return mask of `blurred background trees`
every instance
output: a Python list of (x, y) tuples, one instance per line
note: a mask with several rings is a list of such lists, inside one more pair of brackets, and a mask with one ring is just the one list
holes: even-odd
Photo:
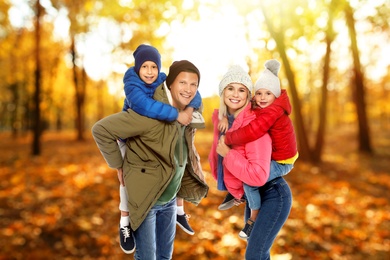
[(195, 140), (210, 187), (210, 195), (197, 207), (189, 204), (187, 208), (192, 215), (191, 222), (197, 234), (189, 239), (188, 235), (178, 232), (175, 242), (174, 259), (238, 259), (243, 257), (246, 243), (238, 239), (237, 234), (242, 226), (242, 207), (223, 212), (216, 209), (225, 194), (217, 190), (210, 174), (207, 158), (212, 138), (211, 113), (219, 106), (218, 83), (231, 64), (238, 64), (247, 69), (255, 83), (266, 60), (274, 58), (282, 63), (280, 74), (282, 87), (287, 90), (294, 109), (292, 115), (298, 140), (300, 156), (292, 173), (286, 176), (294, 197), (291, 214), (273, 246), (272, 257), (276, 259), (389, 259), (389, 216), (390, 99), (390, 2), (386, 0), (367, 1), (363, 0), (199, 0), (146, 1), (136, 0), (7, 0), (0, 2), (0, 223), (0, 259), (50, 259), (54, 258), (85, 259), (129, 259), (120, 250), (117, 239), (118, 201), (116, 173), (107, 167), (90, 134), (90, 128), (99, 119), (122, 109), (124, 97), (122, 80), (126, 69), (134, 64), (133, 52), (140, 43), (152, 44), (160, 50), (164, 73), (174, 60), (187, 59), (195, 63), (201, 71), (200, 93), (203, 97), (206, 128), (198, 132)]
[[(211, 130), (210, 116), (212, 109), (217, 108), (219, 100), (216, 96), (221, 73), (201, 63), (200, 57), (216, 54), (218, 49), (207, 48), (229, 31), (231, 24), (238, 23), (245, 39), (237, 38), (232, 28), (230, 42), (242, 42), (240, 47), (247, 49), (246, 55), (242, 58), (254, 82), (262, 68), (266, 59), (275, 58), (282, 62), (281, 76), (283, 87), (287, 89), (293, 105), (293, 117), (298, 139), (301, 160), (320, 163), (327, 134), (347, 126), (355, 127), (360, 151), (371, 153), (375, 150), (371, 141), (373, 132), (389, 126), (389, 61), (383, 58), (390, 52), (389, 35), (389, 1), (337, 1), (333, 0), (263, 1), (197, 1), (183, 0), (145, 2), (136, 0), (107, 1), (103, 0), (43, 0), (37, 1), (7, 0), (0, 3), (0, 68), (1, 81), (0, 114), (0, 131), (12, 131), (15, 137), (33, 132), (32, 154), (40, 155), (40, 136), (43, 131), (74, 129), (76, 139), (82, 141), (93, 123), (104, 116), (121, 110), (123, 100), (122, 77), (127, 68), (133, 65), (132, 53), (139, 44), (144, 43), (155, 45), (161, 52), (165, 72), (174, 59), (178, 48), (185, 44), (193, 47), (188, 55), (201, 68), (202, 76), (200, 92), (205, 99), (205, 117)], [(199, 28), (191, 26), (211, 16), (216, 21), (225, 15), (232, 22), (223, 24), (210, 34), (208, 30), (211, 24)], [(179, 28), (190, 33), (191, 37), (180, 38)], [(220, 67), (226, 68), (237, 61), (233, 59), (227, 63), (219, 63)], [(226, 56), (232, 55), (238, 50), (235, 46)], [(211, 74), (216, 78), (215, 82), (207, 81)], [(220, 46), (229, 45), (227, 40), (219, 42)], [(172, 40), (172, 35), (178, 35)]]

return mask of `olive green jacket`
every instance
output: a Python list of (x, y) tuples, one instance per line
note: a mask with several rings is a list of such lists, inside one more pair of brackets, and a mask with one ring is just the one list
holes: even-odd
[[(134, 231), (141, 225), (149, 212), (170, 182), (175, 172), (174, 154), (177, 141), (181, 136), (179, 123), (175, 121), (169, 123), (142, 116), (130, 110), (111, 115), (95, 123), (92, 129), (93, 136), (101, 152), (109, 167), (117, 169), (122, 167), (128, 196), (128, 202), (131, 226)], [(177, 195), (182, 198), (197, 205), (207, 195), (208, 189), (200, 164), (200, 158), (194, 146), (194, 134), (196, 130), (186, 126), (184, 135), (187, 143), (188, 150), (188, 158), (185, 172), (182, 180), (181, 187)], [(154, 99), (165, 103), (169, 103), (165, 87), (162, 83), (155, 91)], [(126, 154), (123, 161), (117, 142), (119, 138), (126, 139)]]

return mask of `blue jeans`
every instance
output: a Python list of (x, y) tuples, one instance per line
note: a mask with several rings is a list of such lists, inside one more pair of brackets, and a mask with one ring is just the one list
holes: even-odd
[[(244, 183), (244, 185), (243, 185), (247, 201), (249, 205), (250, 209), (257, 210), (259, 210), (261, 206), (261, 197), (258, 192), (258, 187), (252, 186), (250, 186)], [(285, 175), (291, 171), (293, 167), (293, 164), (281, 164), (273, 160), (271, 160), (270, 173), (269, 177), (267, 181), (268, 182), (278, 177), (281, 177)]]
[(163, 205), (156, 205), (152, 207), (144, 221), (134, 233), (136, 244), (136, 249), (134, 258), (140, 260), (172, 259), (173, 248), (176, 229), (176, 198)]
[[(255, 222), (250, 236), (248, 240), (245, 257), (246, 260), (266, 260), (270, 259), (270, 250), (275, 239), (288, 217), (289, 216), (292, 204), (292, 195), (288, 184), (282, 177), (278, 177), (258, 189), (262, 199), (261, 213), (258, 216)], [(245, 223), (250, 216), (250, 210), (248, 204), (246, 204), (245, 215)]]

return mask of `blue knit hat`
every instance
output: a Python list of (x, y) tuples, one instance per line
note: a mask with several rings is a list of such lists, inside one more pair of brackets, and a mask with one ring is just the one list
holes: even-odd
[(147, 61), (151, 61), (155, 63), (157, 65), (158, 69), (158, 73), (160, 73), (161, 65), (161, 57), (158, 51), (155, 47), (149, 45), (141, 44), (142, 45), (138, 46), (133, 55), (135, 59), (135, 64), (134, 68), (136, 73), (139, 74), (139, 71), (143, 63)]

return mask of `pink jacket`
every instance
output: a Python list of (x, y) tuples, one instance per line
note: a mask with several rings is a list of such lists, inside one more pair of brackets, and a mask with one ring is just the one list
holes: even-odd
[[(243, 145), (232, 146), (230, 151), (224, 158), (223, 162), (224, 172), (224, 181), (228, 190), (235, 198), (240, 199), (244, 195), (243, 183), (253, 186), (263, 186), (267, 181), (269, 176), (272, 147), (272, 142), (269, 134), (265, 134), (261, 138)], [(218, 110), (215, 110), (212, 116), (212, 121), (214, 125), (214, 137), (211, 150), (209, 156), (209, 160), (213, 177), (217, 180), (218, 156), (216, 149), (219, 137), (218, 124)], [(238, 129), (246, 125), (256, 117), (254, 113), (250, 110), (251, 106), (249, 103), (245, 108), (237, 117), (228, 132)]]

